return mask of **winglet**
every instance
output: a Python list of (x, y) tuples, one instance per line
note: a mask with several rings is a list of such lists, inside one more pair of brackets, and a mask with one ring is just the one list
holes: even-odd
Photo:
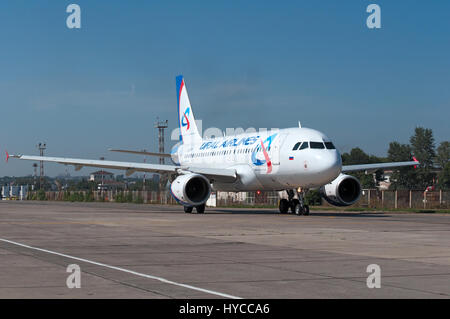
[[(412, 157), (414, 162), (420, 163), (419, 162), (413, 155)], [(417, 165), (414, 165), (414, 169), (418, 168), (417, 167)]]
[(9, 158), (10, 157), (8, 152), (6, 151), (5, 150), (6, 156), (6, 162), (8, 162)]

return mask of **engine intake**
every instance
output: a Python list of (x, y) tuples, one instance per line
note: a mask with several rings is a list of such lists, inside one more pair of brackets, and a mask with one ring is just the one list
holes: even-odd
[(358, 179), (350, 175), (340, 174), (337, 178), (330, 183), (323, 186), (320, 189), (321, 196), (330, 204), (336, 206), (349, 206), (357, 202), (361, 195), (361, 185)]
[(192, 174), (187, 174), (178, 176), (171, 184), (170, 189), (172, 194), (175, 199), (183, 205), (188, 206), (196, 206), (204, 204), (208, 199), (210, 195), (211, 191), (211, 186), (209, 180), (205, 177), (203, 175), (191, 173)]

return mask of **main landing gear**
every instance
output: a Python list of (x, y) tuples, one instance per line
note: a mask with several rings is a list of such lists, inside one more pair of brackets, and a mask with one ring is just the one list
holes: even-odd
[[(201, 204), (203, 205), (195, 206), (197, 214), (203, 214), (205, 211), (206, 204)], [(192, 213), (193, 211), (194, 206), (184, 206), (184, 212), (187, 213)]]
[[(300, 215), (309, 215), (309, 206), (304, 204), (304, 191), (297, 192), (297, 190), (286, 190), (288, 197), (288, 199), (282, 198), (279, 203), (279, 207), (280, 213), (285, 214), (289, 212), (290, 209), (293, 214)], [(294, 198), (294, 197), (296, 193), (298, 198)]]

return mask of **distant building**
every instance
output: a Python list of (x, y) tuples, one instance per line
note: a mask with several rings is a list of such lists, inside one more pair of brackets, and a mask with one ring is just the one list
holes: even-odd
[(392, 182), (391, 179), (392, 173), (393, 175), (393, 170), (385, 170), (382, 176), (384, 180), (379, 182), (379, 190), (388, 190)]
[(27, 185), (23, 185), (19, 186), (2, 186), (1, 188), (1, 192), (0, 199), (8, 199), (25, 200), (27, 199), (28, 187)]
[(126, 184), (123, 182), (121, 182), (113, 180), (107, 180), (106, 182), (105, 180), (102, 186), (101, 181), (97, 186), (97, 190), (111, 190), (124, 189), (126, 188)]
[(114, 179), (114, 175), (113, 173), (101, 170), (91, 173), (90, 176), (89, 181), (100, 182), (104, 181), (102, 182), (113, 181)]

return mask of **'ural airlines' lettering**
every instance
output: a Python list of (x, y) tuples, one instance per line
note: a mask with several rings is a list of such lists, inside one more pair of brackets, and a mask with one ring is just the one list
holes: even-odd
[(246, 145), (246, 146), (254, 144), (257, 140), (258, 140), (259, 136), (254, 136), (252, 137), (246, 137), (239, 139), (236, 138), (227, 140), (217, 141), (204, 142), (200, 147), (200, 150), (216, 149), (219, 148), (236, 147), (242, 145)]

